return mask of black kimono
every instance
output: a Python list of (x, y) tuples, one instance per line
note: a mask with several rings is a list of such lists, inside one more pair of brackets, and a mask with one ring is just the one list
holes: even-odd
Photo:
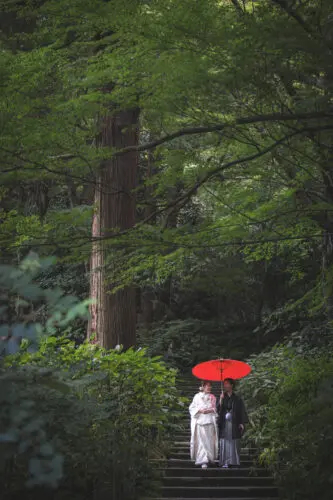
[(226, 393), (222, 401), (222, 406), (219, 400), (217, 404), (218, 424), (220, 435), (220, 439), (224, 437), (226, 421), (225, 417), (228, 411), (231, 411), (232, 415), (232, 439), (239, 439), (242, 437), (242, 433), (240, 429), (239, 430), (239, 425), (244, 425), (248, 423), (248, 416), (245, 407), (244, 403), (241, 397), (234, 393), (229, 397)]
[(239, 426), (244, 425), (248, 422), (248, 416), (242, 399), (232, 392), (231, 396), (225, 395), (221, 403), (217, 403), (217, 411), (219, 418), (220, 449), (219, 454), (219, 464), (221, 467), (240, 466), (240, 439), (242, 435), (242, 432)]

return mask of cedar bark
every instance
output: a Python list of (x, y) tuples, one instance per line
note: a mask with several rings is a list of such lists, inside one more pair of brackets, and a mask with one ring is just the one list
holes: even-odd
[[(137, 185), (138, 155), (135, 150), (123, 156), (113, 156), (102, 164), (96, 181), (92, 227), (92, 238), (102, 239), (93, 243), (90, 265), (90, 297), (96, 302), (90, 306), (90, 319), (88, 327), (88, 337), (95, 333), (97, 343), (108, 349), (122, 344), (126, 349), (134, 345), (136, 340), (136, 290), (131, 286), (112, 294), (112, 285), (106, 283), (105, 263), (107, 255), (107, 249), (103, 237), (111, 236), (114, 230), (125, 230), (134, 226), (136, 221), (136, 206), (134, 189)], [(139, 113), (137, 109), (118, 112), (115, 116), (109, 115), (103, 119), (99, 141), (100, 146), (121, 149), (125, 147), (138, 145), (138, 125)]]

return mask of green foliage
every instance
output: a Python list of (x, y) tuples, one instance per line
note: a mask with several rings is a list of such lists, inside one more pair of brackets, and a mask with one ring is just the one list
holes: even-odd
[[(35, 253), (31, 253), (21, 262), (18, 267), (6, 265), (0, 266), (0, 283), (2, 290), (2, 302), (1, 311), (3, 323), (0, 328), (1, 337), (0, 344), (0, 353), (12, 353), (17, 350), (21, 339), (29, 342), (29, 348), (34, 349), (43, 336), (53, 334), (60, 328), (65, 328), (78, 318), (87, 318), (89, 300), (80, 301), (75, 296), (67, 295), (58, 287), (48, 288), (42, 288), (38, 283), (38, 279), (43, 272), (47, 272), (54, 263), (56, 259), (40, 259)], [(36, 305), (45, 310), (46, 317), (44, 322), (34, 321)]]
[(248, 355), (253, 349), (253, 345), (248, 341), (246, 347), (243, 342), (248, 338), (249, 332), (241, 327), (230, 330), (230, 325), (214, 320), (206, 320), (189, 318), (185, 320), (175, 320), (167, 322), (162, 322), (156, 325), (148, 331), (143, 328), (139, 331), (139, 341), (141, 345), (148, 346), (147, 352), (153, 356), (163, 356), (167, 364), (178, 369), (182, 372), (188, 372), (193, 365), (208, 359), (213, 359), (218, 356), (236, 358), (242, 358)]
[(285, 498), (293, 500), (300, 497), (310, 499), (317, 495), (328, 500), (331, 495), (332, 474), (330, 464), (330, 458), (333, 439), (333, 364), (328, 351), (310, 349), (305, 354), (294, 348), (280, 346), (250, 359), (253, 369), (252, 374), (242, 382), (242, 392), (251, 406), (251, 420), (252, 426), (249, 432), (249, 439), (255, 441), (261, 449), (260, 461), (272, 470), (280, 484)]
[[(217, 278), (206, 255), (220, 267), (219, 285), (223, 277), (220, 262), (228, 262), (223, 271), (233, 266), (234, 257), (238, 256), (246, 273), (241, 282), (252, 280), (258, 266), (271, 265), (277, 257), (286, 264), (281, 267), (297, 283), (308, 278), (306, 266), (320, 246), (321, 235), (329, 227), (332, 202), (326, 184), (331, 163), (328, 153), (331, 140), (331, 60), (329, 48), (331, 5), (329, 0), (296, 5), (296, 15), (268, 0), (256, 4), (245, 2), (237, 9), (234, 2), (201, 1), (165, 2), (158, 0), (149, 3), (129, 1), (125, 11), (121, 1), (76, 1), (69, 16), (66, 2), (50, 0), (24, 8), (20, 3), (3, 0), (1, 6), (6, 15), (2, 45), (3, 96), (0, 100), (0, 108), (5, 118), (0, 140), (0, 154), (7, 193), (3, 195), (5, 223), (1, 225), (0, 240), (9, 253), (32, 245), (54, 252), (67, 262), (87, 262), (91, 248), (89, 238), (92, 194), (80, 197), (86, 188), (93, 187), (95, 175), (102, 161), (115, 153), (108, 148), (95, 147), (100, 116), (140, 106), (142, 142), (148, 137), (159, 138), (166, 132), (203, 126), (223, 128), (210, 133), (184, 134), (162, 144), (151, 153), (151, 175), (141, 168), (142, 185), (137, 189), (145, 199), (145, 188), (150, 187), (149, 201), (156, 209), (156, 217), (126, 234), (109, 240), (106, 246), (108, 277), (116, 290), (129, 284), (159, 286), (175, 274), (182, 281), (191, 281), (198, 268), (209, 280)], [(27, 213), (21, 191), (41, 182), (47, 183), (49, 202), (45, 215)], [(182, 211), (192, 199), (198, 208), (200, 221), (193, 224), (190, 216), (184, 219)], [(321, 117), (305, 120), (298, 115), (302, 111), (327, 113)], [(260, 121), (258, 117), (278, 113), (277, 118)], [(253, 122), (242, 124), (238, 121), (253, 115)], [(244, 290), (237, 280), (236, 298)], [(306, 291), (314, 287), (312, 276)], [(145, 152), (141, 158), (144, 164), (149, 155)], [(33, 201), (39, 210), (44, 203)]]
[[(88, 302), (65, 296), (59, 288), (41, 288), (35, 281), (50, 272), (48, 268), (52, 260), (41, 260), (32, 253), (19, 267), (1, 266), (1, 278), (4, 320), (11, 321), (11, 298), (15, 297), (16, 315), (13, 322), (2, 326), (2, 333), (12, 333), (10, 350), (6, 339), (0, 370), (0, 479), (2, 485), (2, 499), (9, 500), (21, 496), (35, 499), (52, 491), (53, 498), (102, 498), (106, 493), (110, 499), (136, 499), (141, 492), (158, 486), (152, 459), (163, 459), (170, 433), (179, 427), (178, 417), (183, 403), (175, 387), (176, 372), (167, 368), (158, 358), (150, 358), (143, 349), (123, 351), (106, 351), (87, 342), (79, 346), (65, 337), (49, 336), (69, 327), (76, 318), (85, 317)], [(18, 309), (27, 306), (32, 307), (36, 301), (46, 305), (46, 317), (44, 322), (17, 322), (25, 315)], [(20, 348), (20, 342), (18, 338), (24, 338)]]
[[(59, 288), (44, 289), (36, 283), (38, 276), (50, 268), (55, 259), (39, 259), (36, 254), (31, 253), (17, 266), (0, 266), (0, 280), (2, 291), (2, 322), (9, 321), (1, 326), (1, 356), (5, 358), (0, 365), (1, 430), (0, 437), (2, 451), (1, 474), (8, 475), (8, 466), (17, 456), (27, 455), (26, 469), (21, 470), (23, 484), (25, 478), (28, 486), (41, 485), (56, 486), (63, 474), (63, 456), (56, 451), (46, 429), (46, 421), (39, 409), (38, 402), (30, 394), (37, 394), (41, 384), (46, 380), (41, 372), (35, 369), (19, 370), (4, 369), (4, 363), (8, 363), (9, 354), (17, 353), (24, 342), (27, 353), (36, 351), (42, 338), (59, 328), (68, 326), (77, 317), (85, 318), (87, 314), (87, 301), (81, 302), (73, 296), (65, 296)], [(48, 315), (45, 323), (33, 321), (34, 304), (43, 304)], [(14, 476), (3, 477), (6, 493), (12, 491)], [(30, 313), (29, 319), (25, 321), (25, 316)], [(44, 399), (46, 396), (46, 389), (44, 388)]]
[[(17, 0), (1, 1), (0, 50), (1, 95), (0, 100), (0, 156), (2, 183), (0, 206), (0, 239), (3, 262), (14, 262), (33, 247), (41, 255), (56, 254), (59, 260), (56, 275), (47, 272), (24, 284), (18, 300), (15, 293), (9, 296), (8, 314), (16, 336), (34, 337), (42, 332), (82, 338), (81, 314), (85, 306), (56, 292), (51, 297), (48, 291), (50, 282), (57, 282), (70, 294), (85, 298), (87, 283), (83, 270), (91, 251), (90, 227), (95, 176), (103, 163), (116, 152), (99, 146), (100, 119), (134, 107), (140, 107), (140, 144), (171, 135), (140, 156), (140, 185), (135, 194), (143, 211), (147, 210), (134, 229), (113, 235), (104, 245), (107, 279), (115, 291), (130, 285), (153, 290), (155, 303), (164, 303), (164, 313), (154, 312), (152, 320), (159, 323), (141, 333), (140, 341), (154, 354), (164, 355), (172, 343), (171, 365), (188, 367), (202, 357), (225, 353), (238, 358), (299, 335), (298, 353), (328, 345), (331, 337), (333, 276), (332, 109), (332, 0), (313, 0), (309, 2), (186, 0), (119, 1), (76, 0), (69, 5), (63, 0), (23, 3)], [(265, 419), (273, 388), (278, 390), (283, 371), (289, 373), (295, 355), (283, 346), (252, 360), (256, 364), (258, 377), (247, 381), (263, 388), (255, 397), (264, 399), (252, 413), (258, 436), (265, 440)], [(88, 375), (79, 360), (91, 370), (87, 346), (80, 348), (75, 359), (59, 344), (59, 372), (69, 374), (72, 364), (75, 383)], [(15, 319), (26, 305), (26, 295), (44, 303), (38, 318), (31, 325)], [(51, 344), (32, 359), (26, 354), (29, 364), (55, 365)], [(169, 296), (162, 300), (163, 293), (169, 286)], [(176, 319), (163, 325), (160, 320)], [(12, 279), (9, 272), (2, 282)]]
[(167, 363), (181, 370), (187, 370), (197, 362), (203, 360), (207, 356), (212, 346), (213, 342), (207, 342), (207, 334), (209, 330), (214, 325), (198, 320), (188, 319), (184, 321), (177, 320), (155, 326), (152, 330), (139, 332), (139, 340), (141, 344), (149, 346), (147, 351), (152, 355), (163, 355)]
[(271, 394), (277, 389), (283, 376), (288, 376), (296, 354), (292, 349), (282, 345), (276, 345), (270, 350), (257, 355), (253, 355), (247, 360), (252, 368), (252, 373), (241, 382), (240, 386), (243, 396), (247, 400), (250, 411), (252, 425), (249, 429), (248, 438), (254, 440), (256, 444), (260, 444), (265, 440), (264, 427), (267, 417), (267, 412)]
[[(29, 477), (27, 466), (29, 460), (30, 486), (43, 484), (55, 486), (54, 498), (78, 498), (103, 495), (106, 491), (110, 498), (136, 498), (139, 493), (153, 487), (153, 466), (150, 460), (163, 457), (166, 441), (178, 426), (177, 419), (182, 402), (175, 388), (175, 372), (168, 369), (156, 358), (148, 358), (144, 350), (123, 352), (107, 351), (87, 343), (76, 348), (74, 343), (64, 339), (49, 337), (43, 341), (39, 351), (35, 353), (22, 352), (6, 359), (7, 368), (2, 375), (2, 387), (11, 386), (10, 391), (2, 393), (1, 422), (3, 427), (16, 408), (15, 404), (24, 403), (28, 409), (20, 419), (16, 417), (7, 434), (13, 441), (10, 456), (4, 456), (2, 474), (6, 474), (5, 499), (24, 490), (25, 479)], [(51, 469), (47, 460), (50, 455), (53, 467), (48, 476), (40, 466)], [(35, 495), (38, 490), (33, 489), (26, 495)]]

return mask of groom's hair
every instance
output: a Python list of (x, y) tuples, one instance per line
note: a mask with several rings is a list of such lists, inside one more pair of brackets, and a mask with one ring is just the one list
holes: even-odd
[(228, 382), (231, 384), (234, 389), (236, 382), (235, 384), (235, 380), (231, 378), (228, 378), (224, 379), (224, 382)]

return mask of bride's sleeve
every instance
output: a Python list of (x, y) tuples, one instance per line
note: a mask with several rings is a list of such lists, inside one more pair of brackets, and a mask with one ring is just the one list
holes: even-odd
[(189, 407), (189, 411), (192, 418), (196, 418), (199, 416), (199, 412), (200, 408), (198, 395), (195, 395), (192, 402)]

